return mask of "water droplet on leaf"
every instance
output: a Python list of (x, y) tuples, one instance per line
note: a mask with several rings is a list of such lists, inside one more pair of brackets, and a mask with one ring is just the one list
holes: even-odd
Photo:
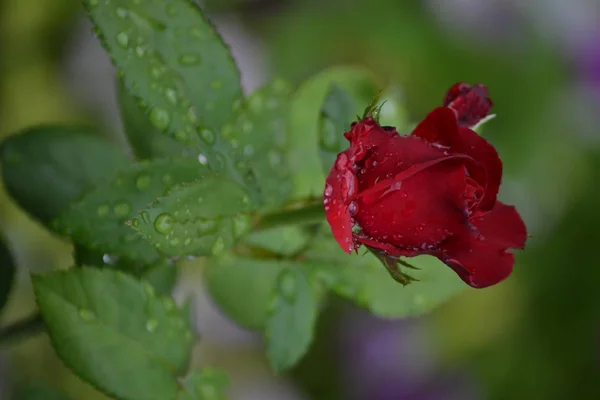
[(239, 236), (243, 235), (249, 231), (252, 225), (252, 220), (250, 216), (245, 214), (236, 216), (233, 220), (233, 232), (235, 237), (239, 237)]
[(150, 114), (150, 120), (155, 127), (164, 132), (168, 127), (170, 123), (170, 117), (169, 113), (165, 110), (160, 108), (154, 108)]
[(150, 186), (151, 182), (151, 177), (148, 175), (145, 174), (138, 176), (136, 180), (136, 187), (141, 190), (147, 189)]
[(188, 66), (200, 64), (200, 57), (196, 55), (187, 53), (189, 54), (184, 54), (179, 57), (179, 60), (180, 64)]
[(202, 153), (201, 152), (198, 156), (198, 160), (201, 165), (206, 165), (208, 164), (208, 160), (206, 156)]
[(211, 144), (213, 144), (214, 143), (216, 138), (214, 133), (211, 131), (207, 129), (203, 129), (200, 131), (200, 135), (206, 143)]
[(113, 209), (114, 214), (118, 217), (124, 217), (128, 216), (131, 210), (131, 205), (127, 202), (120, 202), (115, 205)]
[(117, 256), (112, 256), (108, 254), (104, 254), (102, 259), (105, 264), (111, 265), (115, 264), (119, 261), (119, 257)]
[(104, 205), (100, 205), (97, 209), (97, 213), (99, 217), (103, 217), (107, 216), (110, 211), (110, 208), (108, 204), (102, 204)]
[(220, 254), (224, 251), (225, 247), (225, 243), (222, 237), (219, 236), (214, 242), (211, 248), (211, 253), (216, 256)]
[(165, 97), (169, 103), (173, 104), (173, 105), (177, 104), (178, 98), (177, 99), (177, 94), (175, 90), (170, 88), (166, 88), (168, 89), (165, 89)]
[(122, 48), (127, 49), (129, 45), (129, 37), (127, 33), (125, 32), (121, 32), (117, 34), (116, 38), (117, 42)]
[(155, 221), (154, 226), (157, 232), (158, 232), (165, 235), (171, 232), (173, 228), (174, 219), (173, 218), (170, 214), (166, 213), (162, 213), (157, 217)]
[(96, 315), (90, 310), (83, 308), (79, 310), (80, 317), (86, 321), (91, 321), (95, 319), (96, 317)]
[(154, 319), (151, 319), (147, 321), (146, 326), (146, 330), (151, 333), (152, 333), (157, 330), (158, 325), (158, 321)]

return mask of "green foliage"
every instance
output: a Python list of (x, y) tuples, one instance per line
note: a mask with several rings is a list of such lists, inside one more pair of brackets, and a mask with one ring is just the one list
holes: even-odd
[(320, 117), (323, 104), (333, 83), (343, 88), (361, 105), (366, 104), (372, 99), (377, 90), (372, 75), (364, 69), (351, 67), (332, 67), (310, 78), (300, 86), (292, 98), (290, 126), (289, 153), (290, 166), (294, 172), (295, 196), (299, 198), (310, 196), (321, 196), (324, 188), (324, 176), (319, 158), (320, 128)]
[(333, 84), (326, 98), (321, 111), (319, 135), (320, 139), (319, 143), (320, 149), (321, 161), (325, 174), (328, 174), (335, 161), (337, 154), (348, 148), (348, 142), (344, 136), (344, 132), (349, 131), (351, 122), (355, 121), (361, 107), (359, 107), (348, 92), (336, 84)]
[(217, 255), (233, 245), (234, 240), (248, 231), (251, 226), (251, 217), (243, 213), (251, 211), (254, 206), (247, 191), (235, 182), (216, 176), (211, 176), (194, 183), (181, 186), (171, 191), (131, 221), (131, 226), (138, 230), (142, 237), (152, 243), (162, 253), (168, 256), (190, 255), (194, 256)]
[(204, 369), (192, 372), (181, 381), (181, 388), (176, 400), (226, 400), (226, 390), (229, 385), (229, 377), (222, 371), (210, 368), (204, 368)]
[(176, 156), (180, 156), (189, 152), (185, 145), (162, 133), (150, 120), (142, 108), (132, 95), (126, 90), (123, 83), (119, 81), (118, 88), (118, 92), (121, 115), (126, 136), (133, 151), (137, 158), (142, 160), (147, 159)]
[(466, 290), (464, 284), (451, 269), (433, 256), (420, 256), (410, 259), (410, 264), (420, 269), (410, 272), (411, 276), (419, 280), (406, 286), (401, 286), (389, 276), (388, 272), (372, 254), (358, 255), (349, 255), (339, 251), (339, 246), (331, 234), (322, 232), (312, 246), (305, 254), (316, 274), (337, 294), (350, 300), (382, 317), (397, 318), (416, 316), (430, 311), (461, 291)]
[(85, 5), (101, 39), (116, 65), (129, 93), (139, 100), (155, 127), (191, 147), (201, 149), (207, 156), (211, 166), (216, 162), (215, 143), (203, 141), (197, 133), (198, 129), (208, 129), (216, 133), (233, 114), (234, 103), (241, 97), (239, 72), (228, 50), (210, 23), (205, 19), (197, 5), (188, 0), (147, 0), (143, 2), (116, 0), (109, 2), (94, 0), (84, 0)]
[(135, 216), (138, 211), (155, 201), (157, 197), (166, 195), (178, 182), (189, 181), (213, 174), (195, 159), (182, 158), (180, 159), (162, 159), (132, 164), (119, 172), (112, 181), (98, 185), (84, 195), (82, 199), (72, 204), (56, 221), (55, 225), (58, 231), (73, 237), (93, 250), (97, 250), (150, 264), (156, 262), (160, 256), (151, 244), (145, 241), (124, 223)]
[(186, 317), (170, 298), (157, 296), (153, 287), (146, 283), (142, 283), (127, 275), (115, 271), (83, 268), (32, 276), (37, 301), (56, 352), (69, 367), (84, 380), (110, 395), (127, 400), (161, 400), (174, 398), (178, 390), (177, 377), (186, 368), (194, 337)]
[(289, 169), (287, 157), (287, 137), (289, 114), (289, 98), (291, 94), (291, 88), (287, 83), (281, 80), (276, 80), (252, 94), (237, 113), (232, 123), (224, 126), (220, 136), (230, 141), (236, 149), (240, 149), (243, 154), (243, 163), (248, 164), (252, 169), (261, 191), (262, 196), (267, 206), (273, 207), (279, 205), (289, 198), (292, 190), (291, 173)]
[(16, 267), (11, 254), (8, 248), (4, 242), (0, 240), (0, 313), (8, 300), (15, 276), (16, 271)]
[(83, 191), (114, 176), (119, 169), (124, 167), (130, 163), (124, 153), (106, 139), (96, 134), (88, 128), (60, 126), (42, 126), (28, 129), (5, 140), (0, 149), (0, 154), (4, 184), (11, 197), (28, 213), (47, 225), (73, 202), (78, 199)]
[(265, 331), (267, 342), (267, 355), (274, 371), (281, 371), (290, 367), (297, 363), (307, 350), (311, 342), (318, 313), (319, 297), (318, 289), (314, 282), (309, 279), (304, 268), (300, 265), (295, 265), (291, 263), (282, 263), (282, 269), (278, 275), (276, 284), (274, 288), (271, 301), (269, 305)]
[(213, 258), (206, 272), (206, 282), (211, 295), (222, 311), (239, 324), (250, 329), (263, 330), (266, 324), (268, 313), (268, 309), (277, 278), (282, 269), (280, 263), (274, 260), (242, 258), (229, 255)]

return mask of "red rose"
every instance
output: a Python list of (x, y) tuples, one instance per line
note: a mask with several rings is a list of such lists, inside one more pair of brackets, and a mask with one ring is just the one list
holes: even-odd
[(512, 271), (515, 257), (506, 250), (513, 248), (523, 248), (527, 237), (526, 227), (515, 208), (496, 200), (502, 176), (502, 163), (494, 147), (472, 130), (460, 125), (455, 112), (446, 106), (434, 109), (409, 136), (400, 136), (394, 127), (381, 127), (371, 116), (354, 123), (345, 136), (350, 141), (350, 148), (339, 154), (326, 182), (324, 201), (327, 218), (336, 239), (348, 254), (363, 244), (379, 255), (393, 259), (401, 256), (409, 257), (425, 254), (434, 255), (449, 266), (469, 285), (479, 288), (495, 284), (506, 278)]
[(454, 110), (457, 115), (459, 125), (464, 126), (474, 126), (482, 119), (487, 116), (493, 105), (492, 101), (488, 96), (488, 90), (483, 84), (477, 84), (473, 86), (466, 83), (457, 83), (450, 88), (444, 101), (444, 105)]

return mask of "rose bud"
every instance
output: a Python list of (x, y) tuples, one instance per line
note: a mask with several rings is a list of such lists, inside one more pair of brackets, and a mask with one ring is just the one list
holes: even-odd
[(390, 266), (390, 260), (395, 260), (406, 266), (410, 266), (399, 257), (412, 257), (425, 254), (435, 256), (451, 268), (470, 286), (481, 288), (495, 284), (505, 279), (512, 271), (515, 256), (507, 249), (524, 248), (527, 236), (526, 227), (515, 208), (496, 200), (502, 176), (502, 163), (494, 147), (474, 131), (460, 124), (454, 111), (446, 106), (434, 109), (408, 136), (400, 136), (394, 127), (383, 127), (370, 115), (355, 123), (345, 135), (351, 146), (339, 155), (326, 180), (324, 199), (326, 215), (336, 240), (345, 251), (350, 253), (363, 244), (382, 260), (394, 278), (404, 283), (410, 282), (410, 276), (398, 277)]
[(471, 127), (476, 125), (479, 121), (486, 117), (493, 105), (492, 101), (488, 96), (488, 90), (486, 86), (479, 84), (472, 86), (466, 83), (457, 83), (450, 88), (444, 101), (444, 105), (454, 110), (457, 116), (459, 125)]

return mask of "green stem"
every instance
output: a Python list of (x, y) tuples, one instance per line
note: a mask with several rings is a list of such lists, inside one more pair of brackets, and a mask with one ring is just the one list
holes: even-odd
[(31, 335), (41, 332), (44, 328), (44, 323), (40, 314), (37, 313), (31, 316), (0, 329), (0, 344), (24, 338)]
[(297, 208), (274, 212), (274, 213), (264, 215), (257, 220), (254, 226), (254, 230), (258, 231), (281, 226), (316, 223), (324, 221), (325, 215), (322, 199), (306, 204), (300, 208)]

